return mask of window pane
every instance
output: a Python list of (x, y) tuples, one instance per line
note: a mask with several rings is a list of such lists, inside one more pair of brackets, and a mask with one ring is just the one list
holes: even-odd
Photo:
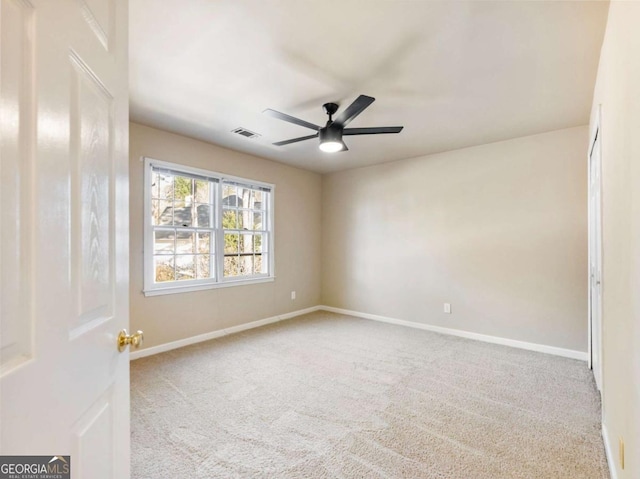
[(223, 210), (223, 223), (222, 225), (224, 229), (239, 229), (238, 216), (238, 212), (234, 210)]
[(174, 268), (174, 256), (154, 256), (155, 268), (155, 282), (161, 282), (172, 281), (175, 279)]
[(253, 235), (241, 234), (239, 237), (239, 253), (253, 253)]
[(210, 189), (211, 185), (209, 181), (205, 180), (195, 180), (194, 185), (194, 194), (193, 192), (194, 201), (198, 203), (210, 203)]
[(210, 233), (197, 233), (197, 253), (208, 253), (211, 251), (210, 246)]
[(237, 215), (238, 219), (238, 229), (247, 229), (251, 227), (252, 226), (252, 222), (251, 220), (252, 216), (252, 212), (249, 210), (239, 210)]
[(237, 193), (237, 187), (228, 185), (223, 185), (222, 204), (224, 206), (237, 207), (239, 203)]
[(254, 274), (261, 274), (263, 273), (262, 268), (262, 256), (257, 254), (256, 254), (254, 258)]
[(260, 230), (264, 229), (263, 224), (263, 219), (264, 215), (263, 214), (259, 212), (255, 212), (254, 214), (253, 212), (253, 229), (256, 230)]
[(224, 251), (225, 254), (230, 253), (238, 253), (239, 235), (237, 234), (225, 234), (224, 237), (225, 240)]
[(262, 235), (254, 235), (254, 251), (257, 253), (262, 253), (262, 244), (263, 240), (262, 239)]
[(178, 254), (193, 253), (195, 252), (195, 233), (191, 232), (178, 232), (176, 240), (176, 251)]
[(193, 218), (194, 222), (194, 226), (205, 227), (209, 227), (211, 222), (210, 221), (210, 211), (211, 209), (209, 205), (198, 204), (195, 209), (196, 213), (195, 217)]
[(157, 178), (158, 176), (158, 198), (167, 199), (173, 199), (173, 176), (168, 174), (158, 173)]
[(174, 180), (174, 191), (175, 197), (173, 198), (177, 201), (184, 201), (188, 204), (192, 202), (193, 196), (193, 179), (191, 178), (176, 176)]
[(253, 275), (253, 255), (249, 255), (247, 256), (240, 256), (239, 260), (239, 272), (238, 270), (239, 275)]
[(152, 214), (152, 225), (173, 225), (173, 206), (171, 201), (161, 200), (152, 200), (151, 206)]
[(173, 254), (174, 252), (175, 232), (171, 230), (156, 230), (154, 233), (154, 253), (159, 254)]
[(224, 259), (224, 277), (233, 276), (238, 276), (238, 256), (227, 257), (227, 255)]
[(192, 207), (186, 205), (184, 201), (175, 201), (173, 210), (174, 220), (174, 225), (179, 226), (188, 227), (192, 226)]
[(210, 277), (210, 255), (197, 255), (197, 279), (206, 279)]
[(264, 209), (264, 203), (263, 192), (261, 191), (253, 190), (253, 195), (252, 208), (259, 209)]
[(175, 259), (176, 271), (176, 280), (189, 280), (196, 279), (195, 270), (194, 255), (176, 255)]
[(247, 188), (238, 187), (238, 203), (239, 201), (238, 207), (245, 208), (250, 208), (251, 206), (251, 189)]
[(159, 176), (157, 172), (152, 170), (151, 175), (151, 197), (154, 198), (159, 198), (159, 191), (160, 189), (159, 184), (160, 180)]

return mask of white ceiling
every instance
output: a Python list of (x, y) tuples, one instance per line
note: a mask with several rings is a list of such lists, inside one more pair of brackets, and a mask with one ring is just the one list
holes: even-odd
[[(385, 162), (587, 124), (608, 6), (607, 2), (532, 2), (341, 0), (130, 0), (130, 87), (132, 120), (321, 173)], [(276, 148), (270, 143), (314, 133), (310, 130), (261, 114), (267, 107), (322, 125), (327, 119), (320, 105), (333, 100), (344, 108), (361, 93), (377, 98), (349, 127), (405, 125), (401, 134), (344, 137), (350, 151), (332, 154), (320, 152), (316, 139)], [(240, 126), (263, 135), (249, 140), (230, 131)]]

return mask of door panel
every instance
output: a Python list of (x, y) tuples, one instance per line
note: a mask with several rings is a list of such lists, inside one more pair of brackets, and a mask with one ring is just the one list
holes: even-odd
[(129, 352), (118, 353), (116, 334), (128, 326), (128, 181), (127, 0), (0, 0), (2, 55), (2, 197), (0, 226), (2, 234), (2, 376), (0, 380), (1, 421), (0, 453), (16, 455), (71, 455), (72, 478), (129, 478)]
[(78, 478), (107, 479), (115, 477), (113, 473), (114, 465), (118, 459), (114, 455), (114, 442), (113, 391), (109, 388), (77, 422), (73, 428), (73, 444), (71, 453), (74, 469)]
[(73, 163), (71, 181), (72, 209), (72, 258), (73, 262), (72, 279), (73, 289), (77, 295), (75, 302), (76, 314), (73, 322), (71, 335), (75, 336), (93, 324), (107, 320), (113, 315), (114, 291), (111, 262), (114, 231), (111, 218), (113, 209), (111, 166), (113, 162), (112, 139), (112, 95), (76, 54), (69, 57), (73, 66), (71, 90), (72, 111), (71, 140), (71, 159)]

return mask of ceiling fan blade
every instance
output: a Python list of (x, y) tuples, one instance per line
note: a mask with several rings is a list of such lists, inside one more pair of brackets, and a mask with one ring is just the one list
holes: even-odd
[(379, 127), (357, 128), (348, 128), (343, 130), (343, 135), (358, 135), (381, 134), (398, 133), (402, 131), (403, 127), (401, 126), (396, 126), (392, 127)]
[(271, 109), (265, 109), (263, 113), (278, 119), (285, 121), (317, 131), (321, 128), (316, 125), (297, 118)]
[(316, 138), (319, 136), (317, 134), (301, 137), (296, 138), (273, 143), (273, 145), (278, 146), (283, 146), (289, 144), (298, 142), (314, 138)]
[(344, 140), (342, 143), (342, 147), (344, 147), (340, 150), (339, 150), (340, 152), (344, 151), (348, 151), (349, 149), (345, 143), (344, 144)]
[(346, 126), (350, 122), (375, 101), (375, 98), (364, 95), (360, 95), (357, 99), (337, 116), (334, 120), (334, 122)]

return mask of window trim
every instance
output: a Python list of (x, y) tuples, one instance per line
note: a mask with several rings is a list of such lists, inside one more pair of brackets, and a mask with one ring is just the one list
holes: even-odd
[[(270, 282), (275, 280), (274, 198), (275, 194), (275, 185), (273, 184), (179, 164), (158, 160), (148, 157), (141, 157), (144, 163), (143, 210), (143, 292), (145, 296), (153, 296), (179, 293)], [(151, 219), (151, 194), (150, 187), (152, 170), (153, 166), (172, 170), (179, 172), (216, 179), (215, 192), (215, 210), (213, 231), (215, 238), (215, 278), (178, 281), (159, 283), (154, 282), (153, 234), (154, 230)], [(247, 187), (269, 188), (269, 201), (265, 213), (265, 222), (268, 240), (267, 250), (268, 260), (268, 272), (260, 275), (252, 275), (245, 278), (239, 277), (231, 277), (225, 278), (223, 274), (224, 256), (224, 229), (222, 225), (222, 186), (225, 181), (237, 182)]]

